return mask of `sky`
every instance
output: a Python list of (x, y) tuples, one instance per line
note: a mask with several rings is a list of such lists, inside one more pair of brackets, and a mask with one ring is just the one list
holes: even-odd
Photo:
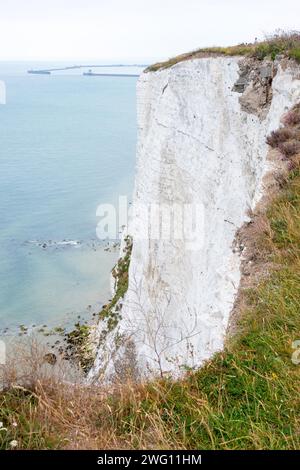
[(128, 62), (137, 61), (148, 63), (154, 60), (160, 60), (201, 47), (219, 45), (225, 46), (243, 42), (250, 42), (278, 29), (300, 29), (300, 0), (103, 0), (0, 0), (0, 60), (66, 60), (91, 59)]

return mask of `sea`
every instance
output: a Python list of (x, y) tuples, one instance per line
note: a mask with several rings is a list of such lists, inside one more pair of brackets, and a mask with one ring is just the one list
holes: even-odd
[[(115, 242), (97, 239), (96, 229), (99, 219), (95, 213), (99, 204), (112, 204), (116, 206), (120, 195), (127, 197), (130, 204), (134, 180), (136, 135), (136, 87), (137, 77), (99, 76), (83, 76), (90, 67), (53, 72), (49, 75), (35, 75), (26, 73), (31, 69), (63, 68), (74, 64), (67, 62), (62, 63), (0, 62), (0, 92), (6, 91), (6, 103), (0, 105), (0, 334), (12, 334), (21, 328), (62, 326), (71, 325), (80, 318), (92, 318), (110, 298), (110, 272), (119, 257), (119, 250)], [(141, 73), (141, 68), (112, 68), (100, 69), (101, 73)]]

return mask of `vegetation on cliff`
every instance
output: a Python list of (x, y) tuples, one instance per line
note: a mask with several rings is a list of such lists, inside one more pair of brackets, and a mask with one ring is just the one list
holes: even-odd
[(275, 60), (276, 56), (282, 55), (288, 58), (293, 59), (300, 63), (300, 32), (298, 31), (285, 32), (279, 31), (279, 32), (268, 37), (263, 41), (252, 43), (243, 43), (235, 46), (225, 47), (211, 47), (198, 49), (194, 51), (176, 56), (164, 62), (155, 63), (147, 68), (145, 72), (153, 72), (168, 68), (180, 62), (192, 59), (215, 56), (246, 56), (261, 60), (268, 58)]
[(129, 235), (124, 239), (125, 244), (122, 255), (119, 259), (116, 265), (112, 271), (112, 275), (114, 280), (114, 293), (113, 297), (107, 305), (105, 305), (99, 314), (99, 319), (103, 324), (99, 341), (99, 345), (104, 343), (108, 334), (117, 326), (120, 319), (121, 303), (128, 288), (128, 273), (132, 248), (132, 240)]
[(123, 254), (118, 261), (112, 272), (115, 284), (115, 292), (113, 297), (111, 301), (106, 305), (103, 308), (99, 315), (99, 319), (106, 321), (107, 325), (107, 332), (110, 332), (118, 323), (120, 307), (119, 302), (124, 296), (127, 291), (128, 287), (128, 272), (132, 247), (132, 240), (128, 235), (125, 239), (125, 246), (123, 252)]

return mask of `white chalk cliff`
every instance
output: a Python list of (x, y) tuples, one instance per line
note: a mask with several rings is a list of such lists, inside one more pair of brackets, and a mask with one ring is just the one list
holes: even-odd
[[(134, 238), (129, 273), (129, 287), (123, 303), (120, 320), (117, 327), (110, 333), (105, 346), (100, 346), (95, 364), (89, 376), (95, 376), (98, 372), (113, 374), (114, 361), (124, 353), (124, 345), (113, 353), (115, 337), (129, 338), (134, 347), (137, 363), (142, 374), (169, 372), (176, 374), (187, 367), (199, 367), (201, 363), (223, 347), (224, 337), (240, 280), (240, 254), (232, 250), (236, 232), (247, 219), (247, 211), (255, 206), (263, 191), (262, 178), (268, 170), (266, 136), (279, 126), (282, 114), (300, 100), (300, 81), (294, 66), (277, 64), (271, 87), (272, 98), (261, 114), (249, 111), (241, 103), (242, 93), (234, 90), (240, 76), (239, 57), (210, 57), (181, 62), (168, 69), (145, 73), (139, 78), (137, 90), (138, 110), (137, 170), (133, 203), (133, 217), (127, 231)], [(198, 246), (185, 239), (148, 239), (141, 234), (151, 229), (140, 205), (154, 204), (167, 206), (187, 204), (203, 207), (204, 214)], [(253, 92), (254, 101), (257, 94), (250, 75), (244, 94)]]

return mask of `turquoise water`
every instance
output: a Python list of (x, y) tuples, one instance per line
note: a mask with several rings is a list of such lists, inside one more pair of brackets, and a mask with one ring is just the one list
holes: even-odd
[[(119, 195), (131, 195), (134, 175), (136, 130), (135, 99), (136, 78), (108, 77), (83, 77), (81, 71), (44, 76), (26, 74), (27, 69), (36, 67), (43, 68), (46, 64), (24, 64), (0, 63), (0, 79), (6, 83), (7, 105), (0, 105), (0, 331), (6, 328), (13, 328), (21, 324), (60, 324), (72, 321), (83, 312), (96, 310), (109, 296), (109, 273), (118, 256), (117, 250), (105, 251), (96, 237), (96, 208), (99, 203), (116, 203)], [(79, 242), (71, 245), (61, 243), (67, 240)]]

